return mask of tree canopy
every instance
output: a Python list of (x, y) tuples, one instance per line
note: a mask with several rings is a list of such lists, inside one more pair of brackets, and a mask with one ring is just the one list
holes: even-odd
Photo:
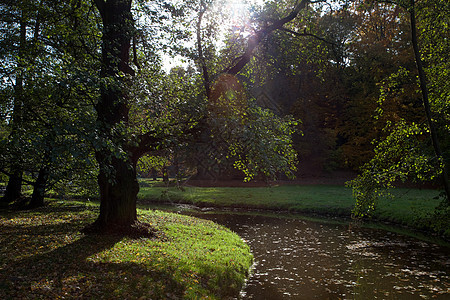
[[(105, 231), (136, 224), (137, 173), (152, 169), (182, 168), (217, 178), (236, 168), (242, 180), (278, 178), (284, 174), (291, 178), (303, 172), (326, 171), (337, 169), (361, 169), (359, 177), (352, 182), (357, 202), (354, 215), (361, 215), (373, 208), (378, 192), (400, 180), (441, 181), (448, 199), (449, 120), (448, 37), (449, 6), (445, 0), (400, 1), (299, 1), (292, 0), (255, 2), (216, 0), (192, 0), (186, 1), (102, 0), (40, 1), (2, 1), (0, 16), (1, 95), (0, 172), (9, 179), (3, 203), (9, 203), (20, 197), (22, 183), (30, 184), (35, 188), (30, 206), (42, 205), (45, 191), (58, 186), (91, 186), (96, 179), (101, 204), (100, 215), (91, 229)], [(165, 71), (168, 61), (179, 59), (185, 64)]]

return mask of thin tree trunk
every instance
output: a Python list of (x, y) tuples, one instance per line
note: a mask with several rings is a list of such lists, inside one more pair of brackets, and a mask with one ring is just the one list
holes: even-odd
[(414, 52), (416, 64), (417, 66), (424, 107), (434, 149), (436, 157), (444, 162), (442, 173), (442, 177), (443, 185), (447, 198), (447, 202), (450, 203), (450, 189), (448, 172), (448, 168), (443, 157), (438, 138), (437, 131), (432, 119), (432, 114), (428, 94), (426, 73), (424, 71), (422, 62), (421, 55), (418, 44), (416, 21), (415, 10), (415, 0), (411, 0), (409, 9), (410, 15), (410, 22), (412, 37), (412, 44)]
[(169, 181), (169, 176), (167, 166), (163, 166), (162, 171), (162, 175), (163, 181), (164, 183), (168, 183)]
[(201, 26), (203, 18), (204, 13), (205, 13), (207, 8), (206, 5), (203, 0), (200, 1), (200, 7), (201, 5), (200, 11), (198, 15), (197, 28), (197, 47), (199, 63), (201, 67), (202, 70), (203, 82), (207, 98), (209, 99), (210, 97), (211, 90), (211, 86), (208, 69), (205, 60), (203, 52), (201, 33)]
[(153, 179), (153, 181), (156, 181), (157, 179), (157, 172), (155, 168), (151, 168), (151, 175)]

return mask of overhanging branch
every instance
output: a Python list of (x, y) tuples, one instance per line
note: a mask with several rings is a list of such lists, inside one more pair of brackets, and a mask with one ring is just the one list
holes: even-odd
[(301, 0), (295, 7), (290, 14), (285, 17), (278, 20), (273, 21), (273, 23), (258, 31), (254, 35), (249, 38), (247, 48), (243, 55), (241, 57), (235, 64), (224, 70), (224, 73), (235, 75), (240, 72), (245, 65), (251, 60), (252, 54), (254, 50), (264, 38), (274, 31), (278, 29), (282, 29), (285, 24), (293, 20), (298, 15), (301, 10), (305, 8), (309, 0)]
[(204, 126), (205, 117), (196, 120), (192, 120), (187, 122), (178, 122), (167, 124), (170, 127), (175, 127), (181, 125), (185, 128), (180, 129), (180, 133), (170, 134), (163, 134), (159, 133), (155, 130), (150, 131), (144, 134), (138, 135), (138, 144), (129, 148), (129, 152), (132, 153), (132, 157), (137, 161), (141, 156), (148, 152), (157, 150), (157, 146), (163, 141), (167, 141), (168, 139), (175, 138), (179, 142), (185, 142), (193, 139), (188, 136), (198, 134)]
[(294, 35), (297, 36), (302, 36), (312, 37), (321, 41), (328, 44), (333, 45), (334, 45), (335, 47), (336, 43), (326, 40), (326, 39), (311, 33), (304, 32), (302, 33), (291, 30), (283, 27), (281, 30)]

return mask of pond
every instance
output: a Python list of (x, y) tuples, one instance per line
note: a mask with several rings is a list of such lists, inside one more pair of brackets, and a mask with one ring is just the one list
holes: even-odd
[(253, 272), (241, 294), (242, 299), (432, 299), (450, 299), (450, 286), (449, 273), (450, 263), (449, 248), (443, 247), (386, 231), (360, 228), (349, 230), (349, 225), (324, 223), (299, 219), (256, 215), (221, 213), (188, 213), (198, 217), (212, 220), (231, 229), (240, 235), (250, 246), (255, 257), (255, 264)]

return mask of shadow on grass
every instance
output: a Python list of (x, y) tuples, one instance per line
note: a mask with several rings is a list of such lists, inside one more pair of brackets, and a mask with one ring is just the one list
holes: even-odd
[(42, 225), (38, 224), (34, 225), (25, 224), (27, 225), (1, 225), (2, 235), (7, 234), (16, 234), (32, 236), (44, 235), (57, 234), (59, 235), (64, 234), (69, 234), (81, 230), (85, 225), (85, 221), (81, 220), (74, 220), (72, 221), (54, 224)]
[[(0, 252), (0, 299), (12, 299), (25, 298), (29, 299), (42, 298), (50, 299), (63, 297), (78, 298), (138, 298), (143, 296), (147, 298), (161, 298), (180, 297), (184, 288), (172, 278), (172, 273), (165, 270), (154, 270), (145, 265), (136, 262), (121, 262), (121, 257), (117, 258), (118, 263), (94, 261), (95, 255), (112, 248), (124, 238), (119, 235), (83, 235), (80, 239), (78, 231), (88, 222), (89, 216), (85, 216), (72, 221), (55, 224), (32, 225), (24, 224), (1, 225), (2, 250)], [(38, 211), (38, 215), (49, 213), (48, 219), (52, 217), (51, 213), (56, 211), (60, 213), (79, 212), (79, 208), (70, 208), (66, 209), (62, 208)], [(20, 256), (21, 250), (24, 254), (27, 250), (29, 255)], [(178, 294), (172, 296), (173, 291)]]
[(14, 299), (23, 297), (30, 298), (57, 298), (61, 297), (104, 298), (138, 298), (142, 296), (167, 298), (167, 291), (178, 291), (180, 297), (183, 289), (172, 277), (168, 272), (150, 270), (141, 264), (130, 262), (113, 263), (109, 262), (103, 263), (93, 262), (88, 258), (103, 251), (111, 248), (123, 238), (115, 236), (85, 236), (75, 242), (46, 253), (30, 257), (5, 266), (0, 273), (0, 299)]

